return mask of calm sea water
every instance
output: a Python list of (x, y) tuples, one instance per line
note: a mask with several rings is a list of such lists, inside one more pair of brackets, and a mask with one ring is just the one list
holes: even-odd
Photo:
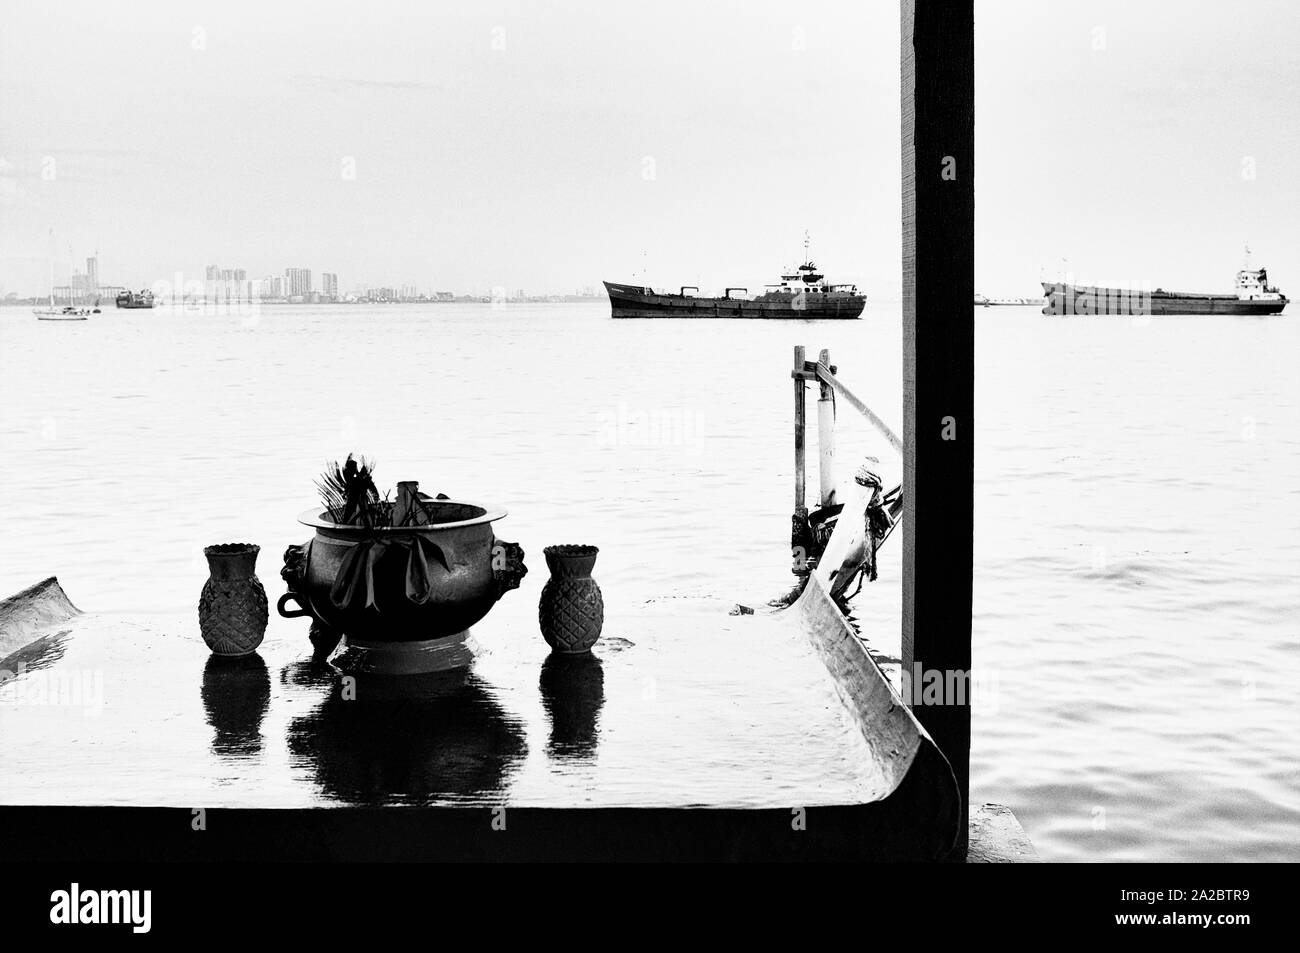
[[(0, 477), (7, 492), (0, 556), (0, 593), (56, 573), (79, 606), (100, 611), (190, 612), (206, 574), (202, 545), (242, 539), (262, 544), (259, 574), (276, 593), (280, 551), (310, 534), (293, 519), (313, 502), (312, 480), (326, 461), (355, 450), (376, 458), (380, 485), (418, 478), (424, 490), (503, 503), (510, 511), (497, 534), (524, 543), (535, 569), (519, 596), (535, 602), (544, 574), (539, 549), (554, 542), (594, 542), (602, 548), (597, 574), (609, 604), (698, 595), (757, 602), (788, 586), (788, 520), (792, 501), (791, 346), (828, 347), (843, 376), (884, 419), (901, 422), (899, 307), (872, 301), (864, 322), (611, 322), (605, 305), (269, 307), (248, 316), (109, 311), (85, 323), (37, 323), (27, 309), (0, 309)], [(1300, 675), (1300, 379), (1292, 374), (1300, 338), (1294, 319), (1046, 319), (1034, 309), (978, 310), (975, 655), (979, 676), (971, 796), (1012, 806), (1047, 859), (1296, 859), (1300, 854), (1300, 750), (1295, 713)], [(885, 659), (898, 652), (898, 549), (855, 603), (869, 642)], [(897, 455), (845, 410), (838, 448), (844, 470), (869, 454), (886, 480), (902, 478)]]

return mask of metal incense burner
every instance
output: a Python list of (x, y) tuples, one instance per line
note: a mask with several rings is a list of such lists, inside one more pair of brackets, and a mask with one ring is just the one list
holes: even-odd
[(333, 523), (318, 507), (300, 514), (298, 521), (315, 529), (315, 536), (305, 544), (287, 548), (282, 576), (289, 590), (278, 600), (277, 611), (286, 618), (309, 616), (314, 620), (312, 639), (320, 656), (332, 653), (329, 660), (341, 670), (390, 674), (421, 673), (467, 666), (476, 654), (469, 628), (483, 618), (506, 591), (517, 588), (526, 572), (521, 546), (496, 539), (491, 524), (507, 515), (503, 507), (486, 504), (418, 496), (427, 521), (416, 525), (374, 528)]

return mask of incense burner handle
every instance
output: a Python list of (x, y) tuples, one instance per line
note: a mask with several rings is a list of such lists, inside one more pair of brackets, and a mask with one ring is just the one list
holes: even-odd
[[(284, 564), (280, 574), (288, 590), (279, 599), (276, 606), (278, 614), (285, 618), (294, 618), (314, 615), (307, 606), (309, 605), (305, 597), (307, 567), (311, 542), (300, 545), (289, 545), (284, 554)], [(290, 611), (285, 607), (291, 599), (301, 607), (295, 611)]]
[[(307, 617), (312, 615), (310, 610), (303, 608), (293, 611), (286, 610), (287, 603), (291, 600), (297, 602), (300, 596), (294, 592), (286, 592), (278, 600), (276, 606), (278, 614), (282, 617), (287, 618)], [(301, 606), (301, 602), (297, 603)]]
[(504, 593), (519, 587), (528, 570), (524, 563), (524, 551), (519, 544), (495, 539), (491, 551), (491, 563), (493, 579), (496, 590), (496, 597), (498, 601)]

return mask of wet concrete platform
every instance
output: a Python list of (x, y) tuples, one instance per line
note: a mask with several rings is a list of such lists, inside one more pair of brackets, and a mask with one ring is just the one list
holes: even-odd
[(278, 627), (253, 656), (231, 660), (210, 655), (191, 616), (80, 616), (61, 624), (4, 666), (17, 674), (0, 689), (0, 803), (254, 807), (413, 804), (742, 807), (858, 803), (880, 795), (862, 740), (814, 653), (765, 616), (728, 616), (726, 604), (676, 600), (670, 605), (648, 605), (586, 658), (552, 657), (536, 632), (489, 618), (474, 631), (483, 653), (466, 672), (413, 677), (360, 676), (353, 700), (332, 668), (312, 664), (305, 625)]
[[(551, 656), (528, 606), (503, 604), (473, 630), (482, 653), (467, 671), (415, 677), (360, 676), (349, 686), (333, 668), (312, 659), (304, 622), (275, 619), (257, 653), (237, 660), (211, 656), (191, 614), (60, 614), (28, 599), (21, 625), (7, 626), (30, 640), (0, 662), (0, 813), (10, 830), (22, 829), (23, 810), (61, 834), (70, 851), (96, 843), (110, 856), (140, 830), (177, 838), (197, 810), (227, 819), (229, 836), (202, 842), (213, 859), (274, 842), (280, 855), (308, 859), (332, 856), (420, 859), (436, 844), (458, 856), (499, 857), (502, 842), (476, 839), (490, 824), (464, 820), (505, 812), (537, 836), (518, 859), (611, 851), (635, 859), (698, 853), (701, 858), (845, 856), (885, 859), (940, 859), (951, 842), (948, 768), (855, 640), (809, 638), (809, 627), (790, 624), (796, 610), (731, 616), (732, 604), (708, 599), (675, 599), (643, 604), (613, 621), (592, 656)], [(972, 813), (972, 860), (1026, 859), (1033, 850), (1007, 850), (1010, 811)], [(823, 635), (838, 612), (815, 599), (801, 616)], [(37, 856), (50, 841), (34, 834), (27, 849)], [(193, 850), (181, 840), (162, 852)], [(22, 834), (8, 848), (22, 855)]]

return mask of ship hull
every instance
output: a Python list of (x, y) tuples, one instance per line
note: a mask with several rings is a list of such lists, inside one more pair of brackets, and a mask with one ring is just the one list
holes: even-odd
[(1279, 315), (1290, 301), (1285, 297), (1248, 299), (1230, 295), (1185, 294), (1161, 291), (1147, 291), (1052, 283), (1042, 283), (1046, 302), (1042, 313), (1059, 316), (1082, 315), (1197, 315), (1208, 314), (1237, 315)]
[(828, 292), (797, 296), (790, 294), (766, 294), (753, 299), (697, 297), (685, 295), (660, 294), (641, 286), (628, 285), (605, 281), (604, 284), (611, 303), (611, 317), (619, 318), (746, 319), (855, 319), (860, 317), (865, 307), (866, 296), (840, 292)]
[(152, 301), (146, 302), (129, 302), (117, 301), (115, 306), (119, 309), (151, 309), (155, 306)]

